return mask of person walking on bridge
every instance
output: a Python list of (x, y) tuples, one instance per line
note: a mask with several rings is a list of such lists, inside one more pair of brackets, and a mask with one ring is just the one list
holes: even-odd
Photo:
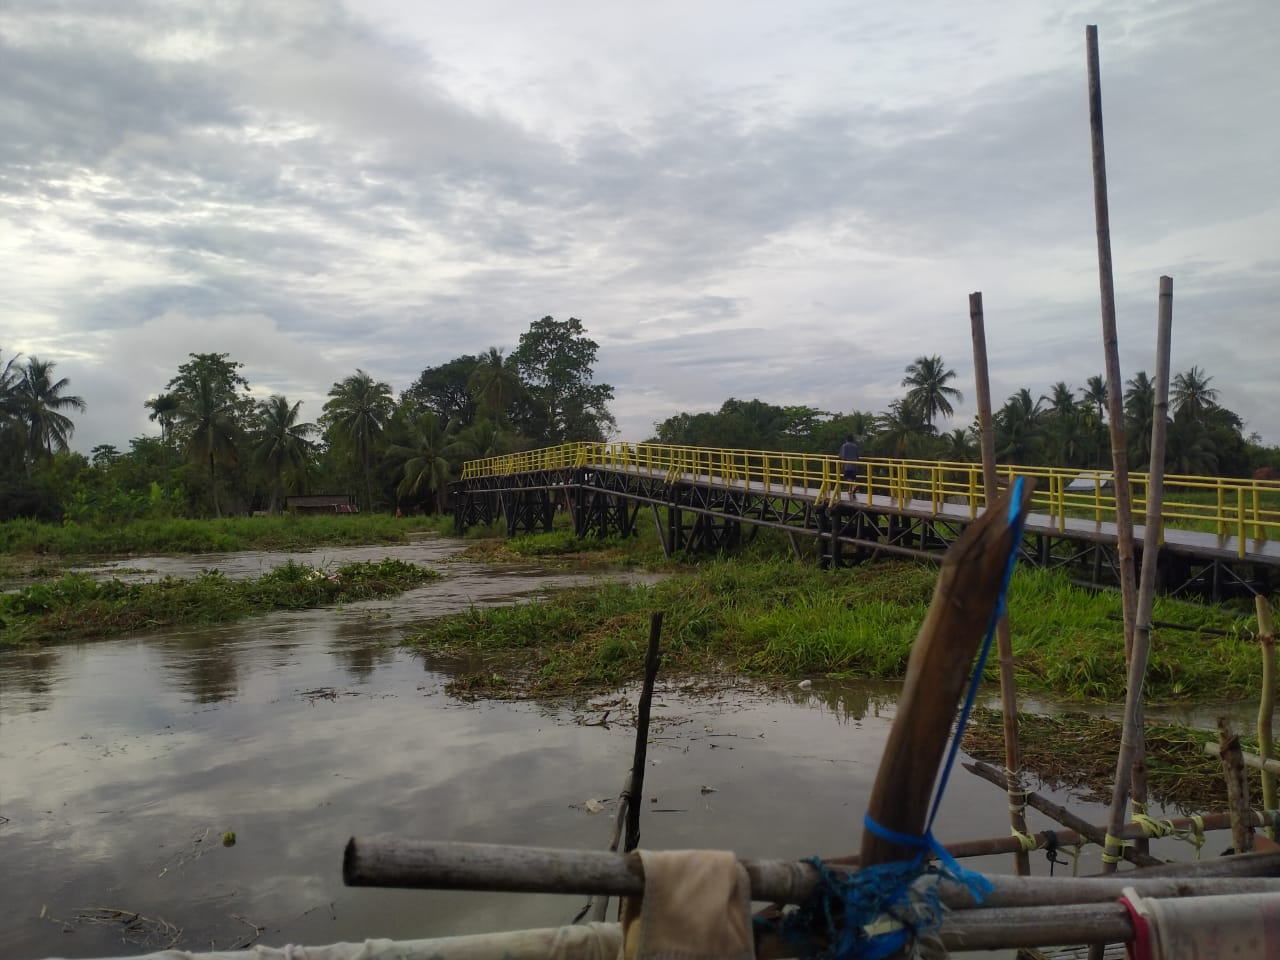
[(856, 492), (859, 469), (860, 447), (855, 437), (851, 432), (846, 438), (839, 451), (839, 457), (841, 461), (842, 477), (851, 484), (850, 495)]

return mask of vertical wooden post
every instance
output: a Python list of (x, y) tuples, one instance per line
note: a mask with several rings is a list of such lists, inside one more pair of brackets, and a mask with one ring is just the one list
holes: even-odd
[[(1275, 697), (1275, 654), (1274, 633), (1268, 597), (1259, 596), (1255, 599), (1258, 619), (1259, 638), (1262, 654), (1262, 686), (1257, 724), (1258, 729), (1259, 755), (1265, 759), (1273, 759), (1272, 723)], [(1275, 775), (1264, 768), (1262, 774), (1263, 810), (1275, 810), (1277, 802)], [(1269, 839), (1276, 840), (1276, 829), (1268, 825), (1267, 832)]]
[(1227, 788), (1228, 802), (1228, 811), (1230, 815), (1234, 850), (1237, 855), (1251, 852), (1253, 845), (1253, 817), (1249, 808), (1244, 763), (1238, 737), (1228, 728), (1225, 716), (1218, 719), (1219, 752)]
[[(1133, 534), (1123, 407), (1123, 383), (1119, 365), (1113, 272), (1111, 252), (1097, 33), (1095, 24), (1086, 27), (1089, 113), (1103, 336), (1108, 394), (1108, 408), (1116, 502), (1117, 551), (1122, 592), (1126, 657), (1130, 664), (1129, 677), (1133, 676), (1133, 642), (1137, 603), (1133, 556)], [(1117, 776), (1125, 779), (1124, 788), (1117, 784), (1117, 793), (1123, 793), (1120, 809), (1111, 811), (1112, 818), (1123, 815), (1129, 793), (1130, 761), (1122, 738), (1121, 753), (1125, 761), (1123, 768), (1117, 766)], [(1104, 852), (1103, 872), (1114, 872), (1118, 858), (1119, 844), (1109, 844)], [(1141, 665), (1143, 675), (1146, 665), (1144, 656)], [(1126, 724), (1131, 719), (1126, 710)]]
[[(1018, 733), (1017, 692), (1010, 630), (1007, 617), (1002, 615), (997, 626), (997, 641), (1000, 670), (1005, 760), (1011, 829), (1020, 835), (1027, 835), (1025, 812), (1026, 794), (1022, 779)], [(969, 303), (974, 358), (975, 380), (979, 415), (984, 487), (984, 502), (988, 510), (997, 500), (997, 477), (992, 424), (992, 415), (982, 296), (981, 291), (970, 294)], [(1019, 850), (1015, 855), (1016, 875), (1025, 876), (1031, 872), (1027, 850)]]

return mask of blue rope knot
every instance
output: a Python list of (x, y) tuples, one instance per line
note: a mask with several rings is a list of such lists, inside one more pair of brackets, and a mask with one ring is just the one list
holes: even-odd
[[(808, 861), (819, 873), (819, 883), (812, 897), (784, 919), (783, 935), (801, 949), (803, 958), (828, 957), (838, 960), (879, 960), (902, 951), (911, 941), (934, 932), (941, 926), (944, 910), (936, 888), (943, 878), (966, 887), (978, 903), (993, 889), (991, 883), (980, 874), (962, 867), (929, 832), (918, 838), (887, 829), (866, 816), (866, 827), (882, 838), (917, 851), (912, 859), (880, 864), (850, 873), (834, 873), (815, 856)], [(814, 943), (815, 935), (826, 943), (820, 947)]]

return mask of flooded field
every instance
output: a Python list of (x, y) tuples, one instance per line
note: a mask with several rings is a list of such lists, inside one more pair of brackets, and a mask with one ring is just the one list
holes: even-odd
[[(446, 578), (393, 600), (274, 616), (226, 627), (176, 631), (0, 655), (0, 867), (7, 908), (0, 920), (0, 956), (16, 958), (128, 955), (168, 946), (220, 950), (251, 942), (317, 944), (374, 937), (424, 937), (567, 923), (583, 903), (580, 898), (344, 888), (340, 877), (343, 846), (353, 833), (601, 849), (608, 843), (615, 798), (630, 762), (633, 735), (625, 692), (551, 703), (463, 702), (444, 693), (449, 667), (395, 645), (409, 622), (478, 604), (525, 600), (550, 587), (592, 578), (447, 562), (456, 545), (424, 540), (409, 547), (327, 551), (334, 563), (391, 555), (439, 566)], [(643, 845), (661, 848), (726, 847), (755, 858), (856, 852), (861, 819), (892, 714), (893, 688), (853, 685), (770, 688), (710, 677), (695, 688), (669, 684), (657, 699), (642, 819)], [(942, 840), (1006, 835), (1005, 802), (995, 789), (961, 772), (954, 776), (936, 832)], [(248, 577), (291, 556), (318, 565), (316, 555), (252, 553), (215, 558), (128, 560), (133, 576), (189, 573), (213, 567)], [(977, 868), (1008, 873), (1010, 858), (975, 861)], [(1076, 804), (1082, 814), (1099, 823), (1098, 810)]]

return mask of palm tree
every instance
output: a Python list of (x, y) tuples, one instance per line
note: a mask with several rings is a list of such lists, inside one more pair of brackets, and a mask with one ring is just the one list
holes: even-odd
[(1108, 392), (1105, 379), (1101, 374), (1088, 377), (1086, 388), (1082, 389), (1082, 401), (1093, 403), (1096, 407), (1098, 422), (1105, 422), (1105, 412), (1108, 401)]
[(1028, 388), (1022, 388), (1008, 399), (1005, 404), (993, 417), (993, 430), (997, 458), (1008, 463), (1021, 464), (1035, 463), (1044, 440), (1044, 414), (1039, 400), (1033, 401)]
[(16, 385), (19, 412), (18, 416), (25, 428), (29, 452), (33, 459), (41, 455), (51, 455), (55, 449), (65, 452), (74, 429), (73, 420), (58, 411), (72, 409), (82, 412), (87, 408), (82, 397), (62, 394), (69, 385), (68, 378), (53, 379), (54, 361), (42, 361), (32, 355), (21, 370)]
[(942, 433), (938, 439), (939, 456), (946, 461), (960, 463), (973, 463), (979, 459), (978, 444), (972, 430), (957, 427), (946, 433)]
[(1155, 385), (1145, 371), (1140, 371), (1127, 382), (1124, 398), (1125, 426), (1131, 462), (1139, 467), (1149, 467), (1151, 447), (1151, 432), (1155, 414)]
[(502, 350), (491, 346), (478, 360), (467, 382), (468, 390), (479, 406), (496, 421), (501, 420), (511, 403), (526, 391), (512, 358), (503, 356)]
[(1051, 415), (1064, 417), (1074, 413), (1077, 407), (1073, 389), (1068, 386), (1065, 381), (1059, 381), (1051, 386), (1050, 394), (1041, 396), (1041, 400), (1049, 403), (1048, 411)]
[(1219, 391), (1209, 386), (1213, 378), (1197, 366), (1193, 366), (1189, 370), (1174, 377), (1171, 390), (1175, 416), (1181, 419), (1199, 420), (1204, 412), (1217, 406)]
[(932, 427), (924, 421), (921, 409), (905, 399), (891, 401), (889, 410), (876, 419), (876, 434), (873, 442), (874, 448), (893, 458), (912, 458), (922, 453), (927, 439), (932, 433)]
[(253, 454), (254, 462), (270, 474), (272, 485), (269, 512), (275, 513), (287, 481), (292, 484), (305, 473), (310, 445), (308, 437), (317, 431), (315, 423), (298, 423), (300, 401), (290, 405), (284, 396), (274, 395), (257, 405), (258, 423), (257, 439)]
[(182, 399), (174, 420), (183, 439), (185, 452), (193, 462), (207, 466), (215, 515), (221, 517), (217, 468), (219, 464), (233, 466), (239, 461), (236, 399), (234, 394), (223, 389), (207, 371), (199, 371)]
[(162, 393), (143, 402), (144, 406), (152, 411), (148, 419), (153, 422), (159, 421), (162, 433), (161, 438), (162, 442), (168, 443), (175, 418), (181, 405), (179, 397), (173, 393)]
[(1040, 398), (1050, 404), (1045, 413), (1047, 438), (1049, 445), (1046, 451), (1050, 464), (1058, 466), (1083, 466), (1088, 459), (1092, 439), (1088, 420), (1092, 419), (1092, 410), (1085, 410), (1076, 400), (1074, 390), (1062, 380), (1052, 385), (1050, 393)]
[(963, 398), (959, 390), (946, 385), (948, 381), (956, 377), (955, 370), (947, 370), (941, 356), (920, 356), (905, 368), (906, 376), (900, 385), (910, 388), (905, 398), (907, 403), (918, 408), (931, 429), (936, 415), (940, 413), (947, 418), (955, 413), (950, 400), (961, 402)]
[(324, 406), (324, 417), (338, 432), (339, 439), (354, 452), (364, 475), (366, 497), (365, 510), (372, 507), (371, 461), (374, 447), (382, 435), (393, 412), (391, 388), (387, 383), (376, 381), (362, 369), (357, 369), (356, 373), (334, 383), (328, 394), (330, 398)]
[(19, 371), (15, 366), (22, 355), (18, 354), (10, 357), (0, 369), (0, 464), (19, 465), (24, 458), (26, 445), (23, 436), (21, 419), (19, 415), (21, 406), (17, 386), (19, 379)]
[(1203, 423), (1188, 418), (1175, 418), (1169, 428), (1166, 455), (1166, 468), (1172, 473), (1186, 475), (1209, 475), (1217, 472), (1218, 460), (1212, 437)]
[(469, 452), (467, 445), (458, 435), (460, 426), (456, 420), (445, 423), (431, 411), (423, 411), (411, 419), (407, 425), (407, 443), (391, 445), (389, 454), (403, 460), (403, 478), (396, 491), (400, 497), (413, 497), (425, 493), (430, 499), (430, 512), (435, 512), (439, 506), (439, 492), (446, 489), (455, 463)]
[(472, 456), (483, 459), (508, 453), (514, 449), (514, 436), (487, 418), (478, 418), (460, 434), (459, 439), (466, 444)]

